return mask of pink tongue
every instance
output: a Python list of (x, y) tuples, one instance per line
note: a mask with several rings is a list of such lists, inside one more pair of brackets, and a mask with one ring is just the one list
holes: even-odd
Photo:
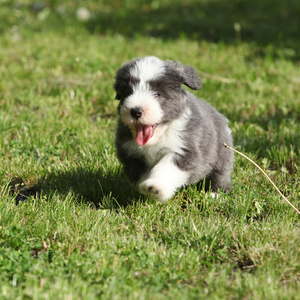
[(151, 125), (145, 125), (137, 124), (136, 127), (136, 135), (135, 139), (138, 144), (142, 146), (143, 145), (144, 145), (148, 142), (152, 135), (152, 130), (153, 130)]

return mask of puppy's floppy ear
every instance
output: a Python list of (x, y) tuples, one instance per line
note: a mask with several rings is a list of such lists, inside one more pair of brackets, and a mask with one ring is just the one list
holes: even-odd
[(201, 88), (202, 84), (201, 80), (195, 69), (188, 65), (182, 65), (180, 62), (176, 61), (171, 61), (167, 60), (166, 62), (167, 66), (169, 66), (170, 67), (180, 75), (181, 81), (183, 84), (194, 90), (198, 90)]

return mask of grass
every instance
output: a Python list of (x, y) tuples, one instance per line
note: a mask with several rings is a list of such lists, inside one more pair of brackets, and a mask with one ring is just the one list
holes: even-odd
[[(113, 83), (115, 72), (124, 62), (136, 56), (155, 55), (165, 59), (177, 59), (202, 71), (203, 88), (195, 93), (209, 102), (229, 118), (236, 147), (262, 166), (288, 199), (299, 209), (300, 163), (300, 110), (299, 33), (296, 25), (300, 7), (297, 0), (275, 6), (273, 1), (259, 2), (257, 14), (249, 14), (250, 3), (240, 0), (231, 1), (144, 1), (138, 5), (131, 1), (98, 1), (80, 2), (80, 6), (88, 7), (93, 13), (92, 19), (82, 23), (73, 16), (79, 4), (67, 0), (62, 7), (55, 1), (44, 2), (46, 6), (41, 12), (31, 12), (29, 2), (3, 1), (0, 15), (0, 131), (0, 299), (257, 299), (299, 299), (300, 261), (299, 217), (280, 197), (264, 177), (246, 160), (237, 156), (232, 177), (233, 191), (219, 199), (213, 199), (193, 186), (181, 189), (165, 206), (141, 196), (129, 186), (115, 155), (114, 142), (118, 102), (114, 100)], [(190, 17), (179, 18), (179, 12)]]

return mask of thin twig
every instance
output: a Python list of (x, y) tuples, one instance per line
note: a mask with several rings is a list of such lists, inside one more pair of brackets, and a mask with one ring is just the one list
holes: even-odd
[(90, 84), (90, 81), (76, 80), (76, 79), (60, 77), (61, 78), (50, 79), (50, 84), (53, 86), (59, 85), (66, 86), (86, 86)]
[(248, 160), (254, 165), (266, 176), (269, 181), (274, 187), (277, 191), (288, 204), (300, 215), (300, 211), (292, 204), (288, 201), (288, 200), (280, 191), (267, 174), (263, 171), (261, 167), (260, 167), (253, 161), (248, 157), (242, 153), (233, 148), (225, 143), (222, 145), (227, 148), (235, 152), (244, 157)]
[(235, 79), (232, 79), (223, 77), (216, 75), (207, 73), (200, 71), (199, 70), (199, 75), (203, 76), (203, 77), (211, 79), (222, 82), (223, 83), (234, 83), (238, 80)]
[(41, 158), (40, 153), (38, 149), (35, 149), (36, 154), (37, 158), (37, 164), (39, 164)]

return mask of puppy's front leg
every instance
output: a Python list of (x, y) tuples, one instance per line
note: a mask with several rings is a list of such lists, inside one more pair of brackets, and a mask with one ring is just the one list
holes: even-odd
[(176, 190), (182, 186), (188, 181), (189, 173), (181, 170), (174, 164), (173, 159), (173, 154), (168, 154), (161, 159), (152, 169), (146, 177), (142, 181), (139, 185), (139, 191), (143, 194), (152, 196), (158, 200), (164, 203), (170, 198), (172, 197)]

